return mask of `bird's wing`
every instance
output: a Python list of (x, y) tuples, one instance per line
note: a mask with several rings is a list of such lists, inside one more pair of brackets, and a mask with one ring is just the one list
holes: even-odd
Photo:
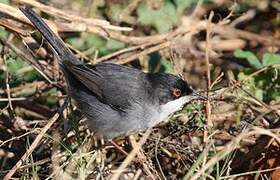
[(144, 95), (143, 86), (143, 77), (142, 74), (144, 73), (139, 70), (118, 65), (106, 63), (101, 64), (93, 65), (86, 64), (71, 66), (70, 70), (78, 80), (101, 99), (102, 101), (120, 109), (124, 109), (129, 108), (132, 100), (141, 100), (141, 95)]

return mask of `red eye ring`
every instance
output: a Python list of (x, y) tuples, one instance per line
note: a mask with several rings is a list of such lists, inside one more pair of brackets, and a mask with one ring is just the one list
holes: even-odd
[(178, 98), (179, 97), (181, 96), (181, 90), (177, 88), (174, 88), (173, 91), (173, 95)]

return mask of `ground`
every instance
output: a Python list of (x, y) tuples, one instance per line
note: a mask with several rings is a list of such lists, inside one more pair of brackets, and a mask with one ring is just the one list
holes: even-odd
[[(11, 177), (25, 179), (190, 179), (280, 179), (280, 131), (279, 127), (280, 107), (280, 3), (276, 0), (254, 1), (250, 0), (238, 1), (210, 0), (204, 1), (182, 0), (120, 0), (52, 1), (0, 0), (0, 108), (0, 177), (6, 179)], [(21, 4), (30, 4), (59, 35), (80, 60), (92, 64), (103, 62), (123, 64), (149, 72), (172, 73), (184, 78), (194, 89), (208, 97), (208, 101), (195, 101), (188, 104), (181, 111), (174, 114), (168, 122), (160, 124), (152, 129), (139, 132), (127, 137), (120, 137), (111, 141), (98, 139), (87, 127), (82, 115), (75, 106), (74, 102), (66, 100), (67, 94), (65, 80), (51, 49), (18, 9)]]

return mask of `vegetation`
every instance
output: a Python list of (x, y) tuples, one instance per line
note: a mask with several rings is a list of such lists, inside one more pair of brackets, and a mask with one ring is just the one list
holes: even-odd
[[(22, 179), (90, 179), (141, 179), (271, 179), (275, 180), (280, 179), (280, 32), (280, 3), (276, 0), (254, 1), (250, 0), (240, 1), (210, 0), (128, 0), (44, 1), (45, 4), (35, 1), (16, 0), (12, 1), (0, 0), (0, 163), (0, 179), (10, 176)], [(102, 143), (94, 138), (94, 133), (88, 130), (81, 115), (73, 102), (67, 103), (67, 95), (65, 82), (52, 51), (19, 11), (18, 6), (26, 3), (31, 5), (59, 34), (78, 58), (87, 63), (109, 62), (123, 64), (149, 72), (160, 72), (180, 75), (196, 89), (210, 98), (205, 102), (199, 101), (188, 104), (181, 111), (174, 114), (168, 122), (159, 125), (151, 130), (141, 132), (129, 137), (122, 137), (115, 140), (114, 146), (109, 142)]]

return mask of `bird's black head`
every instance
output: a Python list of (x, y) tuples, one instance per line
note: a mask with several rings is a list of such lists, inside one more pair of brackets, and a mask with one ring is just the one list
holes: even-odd
[(177, 99), (181, 97), (190, 95), (194, 92), (193, 91), (186, 81), (183, 80), (177, 76), (171, 75), (172, 74), (152, 73), (148, 73), (147, 76), (151, 89), (151, 96), (155, 97), (159, 97), (156, 99), (158, 99), (160, 104), (165, 104), (169, 102)]

